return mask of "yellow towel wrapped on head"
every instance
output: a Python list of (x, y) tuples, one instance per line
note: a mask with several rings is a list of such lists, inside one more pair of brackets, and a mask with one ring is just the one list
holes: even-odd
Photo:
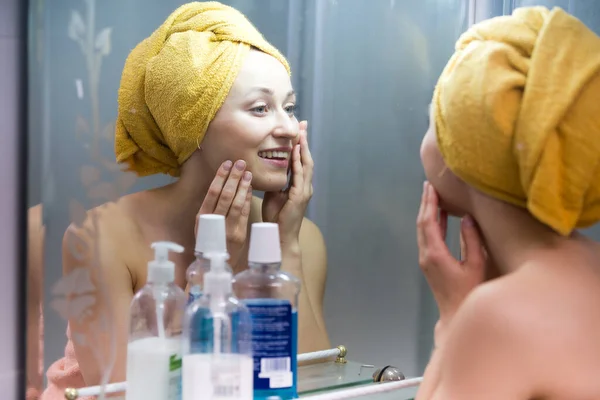
[(217, 2), (193, 2), (180, 7), (148, 38), (143, 41), (131, 52), (126, 61), (122, 76), (118, 99), (119, 104), (116, 128), (115, 147), (117, 162), (128, 164), (129, 168), (141, 176), (163, 173), (178, 176), (182, 165), (197, 148), (207, 130), (209, 124), (225, 100), (248, 52), (253, 47), (278, 59), (290, 74), (290, 69), (286, 60), (239, 11)]
[(439, 148), (448, 167), (468, 184), (495, 198), (528, 209), (533, 216), (564, 236), (576, 229), (589, 226), (600, 220), (600, 39), (582, 23), (559, 8), (519, 8), (510, 16), (499, 17), (477, 24), (461, 36), (456, 45), (456, 51), (445, 68), (436, 86), (433, 101)]

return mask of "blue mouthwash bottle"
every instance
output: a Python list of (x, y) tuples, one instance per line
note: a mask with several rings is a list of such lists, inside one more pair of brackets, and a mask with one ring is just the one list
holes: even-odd
[(248, 259), (250, 268), (234, 276), (233, 287), (234, 293), (249, 309), (252, 320), (252, 346), (254, 362), (254, 400), (262, 400), (279, 397), (284, 400), (297, 398), (297, 334), (298, 330), (297, 313), (298, 298), (300, 290), (300, 281), (292, 275), (281, 271), (281, 252), (278, 225), (271, 223), (254, 223), (251, 228), (250, 245)]
[[(204, 214), (199, 216), (196, 236), (195, 253), (196, 259), (187, 269), (186, 274), (188, 285), (188, 304), (190, 304), (202, 295), (204, 286), (204, 276), (210, 269), (210, 261), (207, 255), (213, 253), (227, 254), (226, 241), (225, 217), (221, 215), (211, 214)], [(226, 271), (231, 272), (230, 266), (226, 266)]]

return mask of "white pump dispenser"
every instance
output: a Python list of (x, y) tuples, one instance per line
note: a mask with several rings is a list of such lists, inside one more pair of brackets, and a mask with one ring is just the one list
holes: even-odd
[(168, 259), (169, 251), (183, 252), (183, 247), (173, 242), (156, 242), (151, 245), (156, 257), (148, 263), (148, 272), (146, 285), (135, 294), (130, 307), (130, 332), (127, 353), (127, 383), (126, 400), (181, 400), (181, 366), (182, 362), (181, 323), (186, 303), (185, 292), (174, 283), (175, 275), (175, 264)]
[(213, 320), (213, 348), (215, 353), (221, 353), (221, 351), (228, 353), (231, 351), (230, 347), (230, 343), (221, 343), (221, 329), (222, 327), (228, 330), (232, 329), (232, 322), (226, 311), (226, 306), (227, 296), (232, 293), (232, 273), (226, 270), (226, 264), (227, 254), (218, 253), (208, 255), (211, 262), (210, 270), (204, 275), (205, 295), (209, 296), (210, 302), (210, 310)]
[(151, 248), (155, 250), (155, 260), (148, 262), (148, 273), (147, 282), (160, 283), (166, 283), (173, 282), (175, 277), (175, 263), (169, 260), (169, 251), (180, 253), (184, 252), (184, 248), (176, 243), (162, 241), (160, 242), (155, 242), (151, 244)]
[(152, 243), (151, 247), (155, 252), (155, 260), (148, 262), (148, 268), (147, 283), (153, 283), (156, 308), (156, 315), (158, 335), (159, 338), (165, 338), (164, 313), (164, 300), (161, 294), (164, 289), (163, 285), (174, 282), (175, 274), (174, 270), (175, 266), (174, 262), (170, 261), (168, 257), (170, 251), (174, 251), (181, 254), (184, 250), (183, 247), (175, 243), (162, 241)]

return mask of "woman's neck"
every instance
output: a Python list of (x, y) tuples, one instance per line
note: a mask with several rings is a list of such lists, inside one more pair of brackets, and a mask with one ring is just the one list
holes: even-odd
[(479, 226), (488, 253), (502, 274), (507, 274), (515, 271), (522, 266), (532, 260), (538, 260), (546, 255), (548, 250), (555, 249), (569, 239), (561, 236), (548, 227), (538, 221), (525, 210), (478, 194), (478, 199), (474, 203), (472, 213)]
[(169, 213), (169, 223), (177, 226), (183, 228), (187, 225), (191, 226), (192, 230), (195, 224), (196, 216), (207, 194), (216, 172), (211, 172), (200, 156), (193, 155), (182, 167), (181, 174), (177, 181), (160, 189), (165, 204), (168, 204), (169, 209), (173, 211)]

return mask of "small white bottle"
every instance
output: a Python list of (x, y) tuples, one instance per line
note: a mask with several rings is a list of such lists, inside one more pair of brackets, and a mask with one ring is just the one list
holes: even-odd
[(175, 273), (175, 264), (168, 259), (168, 251), (183, 252), (183, 246), (170, 242), (154, 242), (151, 247), (155, 250), (155, 259), (148, 263), (147, 284), (135, 294), (130, 307), (130, 332), (127, 353), (127, 368), (126, 373), (127, 381), (126, 400), (181, 400), (181, 354), (182, 350), (181, 339), (181, 324), (185, 310), (186, 300), (185, 292), (174, 283)]
[(210, 269), (204, 276), (204, 294), (187, 307), (184, 321), (183, 342), (184, 351), (182, 380), (183, 390), (183, 400), (253, 400), (253, 390), (252, 326), (249, 310), (232, 295), (232, 274), (226, 264), (227, 253), (212, 253), (206, 255), (210, 262)]
[[(186, 274), (188, 285), (188, 304), (190, 304), (202, 295), (204, 283), (204, 275), (210, 270), (210, 263), (207, 254), (212, 253), (220, 253), (227, 254), (225, 218), (223, 215), (211, 214), (204, 214), (199, 216), (196, 235), (195, 252), (196, 259), (188, 268)], [(227, 270), (231, 271), (227, 265)]]

